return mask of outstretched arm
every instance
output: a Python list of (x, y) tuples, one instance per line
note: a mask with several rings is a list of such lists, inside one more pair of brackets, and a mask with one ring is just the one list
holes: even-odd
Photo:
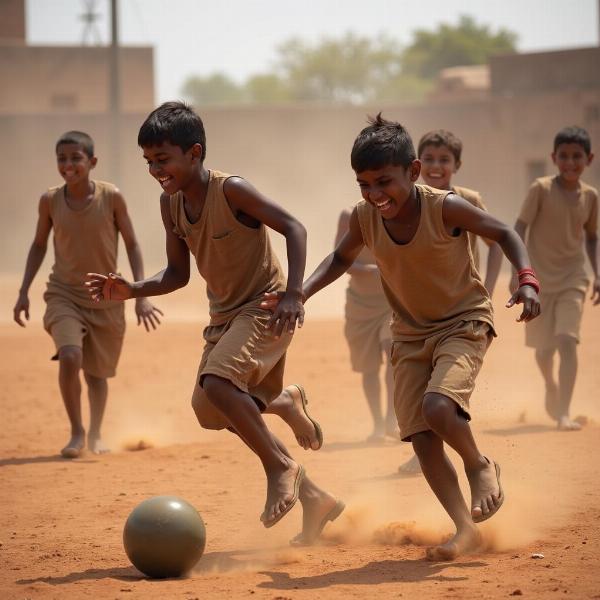
[(489, 242), (488, 240), (484, 240), (488, 248), (488, 252), (484, 285), (488, 291), (490, 297), (492, 297), (500, 270), (503, 257), (502, 248), (495, 242)]
[(279, 336), (285, 330), (293, 334), (297, 323), (301, 328), (304, 318), (304, 310), (302, 302), (302, 281), (304, 274), (306, 259), (306, 231), (303, 225), (284, 209), (267, 198), (245, 180), (239, 177), (231, 177), (224, 183), (224, 191), (232, 212), (238, 217), (244, 215), (276, 231), (285, 237), (288, 263), (288, 274), (286, 292), (281, 298), (269, 322), (275, 336)]
[[(338, 226), (334, 243), (334, 247), (337, 246), (347, 231), (348, 231), (350, 219), (352, 211), (349, 209), (344, 209), (341, 213), (338, 222)], [(358, 260), (356, 260), (347, 271), (348, 274), (353, 275), (359, 275), (369, 273), (374, 273), (378, 272), (378, 268), (375, 264), (363, 263)]]
[(185, 286), (189, 280), (190, 273), (189, 252), (185, 242), (177, 237), (173, 230), (174, 225), (170, 214), (169, 195), (163, 194), (160, 201), (162, 218), (166, 234), (166, 250), (168, 263), (166, 268), (150, 278), (131, 283), (115, 273), (103, 274), (89, 273), (86, 283), (91, 296), (95, 301), (106, 300), (125, 300), (133, 298), (163, 295)]
[[(472, 205), (458, 196), (451, 194), (444, 199), (443, 212), (444, 225), (449, 229), (460, 229), (471, 232), (498, 243), (504, 254), (516, 270), (520, 272), (525, 269), (530, 269), (530, 260), (524, 243), (515, 230), (491, 216), (490, 214)], [(517, 321), (528, 321), (536, 317), (540, 311), (540, 305), (535, 286), (537, 282), (530, 282), (521, 284), (506, 304), (507, 308), (522, 303), (524, 308)], [(523, 278), (524, 282), (528, 278)]]
[(27, 257), (24, 275), (16, 303), (13, 309), (13, 317), (15, 322), (25, 328), (25, 324), (20, 313), (24, 313), (25, 319), (29, 320), (29, 310), (30, 304), (28, 296), (30, 286), (44, 259), (47, 249), (47, 242), (52, 227), (52, 223), (50, 215), (49, 199), (46, 193), (40, 199), (38, 209), (38, 219), (34, 238)]
[[(114, 212), (116, 225), (118, 230), (122, 235), (129, 261), (134, 281), (143, 280), (144, 276), (143, 261), (140, 247), (136, 238), (131, 220), (127, 211), (126, 203), (120, 191), (116, 191), (114, 195)], [(146, 331), (156, 328), (160, 323), (160, 319), (158, 315), (163, 315), (162, 311), (156, 307), (145, 297), (136, 298), (135, 309), (138, 326), (143, 322)]]
[(333, 252), (324, 259), (310, 277), (305, 282), (303, 288), (305, 301), (321, 289), (325, 287), (337, 279), (347, 271), (355, 261), (358, 255), (364, 246), (364, 242), (358, 219), (357, 211), (355, 207), (350, 216), (348, 226), (348, 230), (341, 239)]

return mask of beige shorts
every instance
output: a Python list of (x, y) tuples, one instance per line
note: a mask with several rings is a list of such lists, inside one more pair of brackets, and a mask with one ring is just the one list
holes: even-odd
[(355, 294), (347, 293), (346, 297), (344, 333), (349, 347), (351, 364), (353, 371), (367, 373), (378, 371), (382, 362), (382, 356), (385, 346), (391, 343), (390, 323), (391, 319), (391, 310), (386, 304), (382, 307), (381, 298), (369, 303), (369, 298), (357, 298)]
[(489, 324), (481, 321), (460, 321), (449, 329), (422, 340), (393, 342), (391, 355), (394, 378), (394, 403), (401, 436), (404, 441), (409, 441), (412, 435), (430, 429), (422, 415), (422, 405), (424, 394), (432, 392), (443, 394), (457, 403), (460, 413), (470, 421), (469, 403), (470, 397), (474, 389), (475, 379), (481, 367), (485, 353), (493, 337), (493, 330)]
[(568, 289), (558, 293), (547, 294), (541, 291), (540, 296), (541, 312), (539, 316), (526, 324), (526, 346), (538, 349), (548, 349), (556, 347), (556, 336), (563, 335), (573, 337), (578, 343), (585, 296), (585, 291), (574, 289)]
[(121, 352), (125, 330), (124, 304), (120, 303), (108, 308), (96, 309), (82, 307), (64, 297), (48, 293), (44, 295), (47, 305), (43, 319), (44, 327), (53, 339), (57, 353), (52, 359), (57, 359), (60, 348), (67, 346), (76, 346), (82, 349), (82, 369), (90, 375), (101, 378), (113, 377), (116, 373), (116, 369)]
[(245, 307), (226, 324), (206, 327), (204, 331), (205, 346), (199, 367), (192, 398), (192, 404), (201, 426), (208, 429), (222, 429), (228, 427), (229, 423), (222, 413), (211, 403), (202, 388), (202, 378), (209, 374), (218, 376), (229, 381), (242, 391), (247, 393), (266, 407), (281, 394), (283, 387), (283, 380), (286, 352), (292, 338), (291, 334), (284, 332), (278, 340), (265, 327), (272, 313), (255, 307)]

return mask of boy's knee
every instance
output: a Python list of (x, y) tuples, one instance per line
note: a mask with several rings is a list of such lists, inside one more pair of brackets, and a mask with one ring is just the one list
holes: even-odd
[(559, 335), (556, 337), (558, 350), (561, 355), (570, 354), (575, 354), (576, 352), (577, 341), (574, 337), (566, 335)]
[(456, 409), (453, 401), (450, 399), (440, 394), (434, 393), (429, 393), (424, 396), (422, 407), (422, 415), (427, 424), (434, 430), (445, 422), (449, 417), (456, 413)]
[(191, 404), (198, 422), (202, 428), (212, 430), (219, 430), (224, 428), (223, 418), (217, 418), (215, 405), (210, 401), (205, 389), (199, 385), (192, 396)]
[(223, 379), (215, 375), (208, 374), (202, 378), (199, 385), (200, 385), (211, 403), (218, 404), (219, 398), (221, 394), (223, 386)]
[(74, 346), (64, 346), (60, 348), (58, 353), (59, 361), (62, 366), (74, 369), (80, 369), (82, 362), (82, 350), (78, 346)]
[(420, 458), (428, 454), (431, 448), (432, 444), (432, 431), (425, 431), (411, 435), (411, 442), (416, 455)]

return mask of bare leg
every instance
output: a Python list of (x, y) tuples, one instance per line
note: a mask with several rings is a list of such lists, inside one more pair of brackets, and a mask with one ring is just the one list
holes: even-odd
[[(423, 415), (428, 425), (438, 437), (449, 445), (461, 456), (470, 485), (472, 498), (471, 513), (473, 519), (480, 520), (487, 515), (496, 511), (502, 503), (502, 495), (494, 462), (490, 461), (479, 452), (475, 442), (469, 425), (465, 418), (459, 414), (457, 406), (453, 400), (439, 393), (428, 393), (424, 395), (423, 406)], [(419, 455), (422, 468), (423, 463)]]
[(559, 394), (558, 387), (554, 379), (553, 370), (555, 348), (545, 348), (543, 349), (536, 349), (535, 356), (537, 363), (545, 382), (545, 406), (547, 414), (556, 421), (560, 416), (559, 399)]
[(565, 431), (573, 431), (581, 429), (581, 425), (570, 419), (569, 414), (572, 397), (578, 368), (577, 349), (577, 343), (575, 339), (569, 336), (562, 335), (558, 336), (558, 351), (560, 359), (559, 372), (559, 376), (558, 429)]
[(362, 372), (362, 386), (369, 408), (373, 421), (374, 428), (372, 434), (368, 437), (368, 441), (374, 441), (383, 440), (385, 433), (385, 427), (380, 404), (380, 397), (381, 389), (378, 371)]
[(303, 471), (299, 464), (283, 453), (266, 425), (256, 404), (250, 396), (237, 388), (229, 381), (214, 375), (205, 375), (203, 382), (203, 388), (210, 402), (225, 415), (231, 425), (262, 462), (267, 478), (267, 498), (262, 520), (267, 527), (274, 524), (291, 509), (297, 499), (296, 487), (301, 482)]
[(83, 427), (81, 413), (81, 385), (79, 376), (82, 360), (82, 350), (77, 346), (62, 346), (59, 351), (59, 385), (63, 401), (71, 425), (71, 438), (67, 444), (61, 451), (62, 456), (66, 458), (75, 458), (79, 456), (85, 444), (85, 431)]
[(397, 418), (396, 416), (394, 402), (394, 393), (393, 370), (391, 362), (391, 340), (383, 343), (385, 378), (386, 393), (385, 394), (387, 401), (387, 409), (385, 421), (386, 423), (385, 427), (386, 433), (389, 436), (399, 439), (399, 434)]
[(88, 449), (97, 454), (102, 454), (110, 451), (103, 443), (101, 439), (101, 428), (107, 400), (108, 390), (108, 386), (106, 378), (102, 378), (96, 377), (84, 372), (84, 374), (88, 387), (88, 394), (90, 406), (90, 424), (87, 443)]
[(303, 404), (302, 395), (299, 388), (295, 385), (290, 385), (284, 389), (278, 398), (271, 402), (264, 412), (266, 414), (275, 414), (282, 418), (291, 428), (300, 446), (306, 450), (311, 449), (316, 450), (320, 449), (322, 442), (322, 433), (318, 424), (309, 417)]
[(459, 487), (457, 475), (452, 464), (444, 451), (442, 439), (432, 431), (425, 431), (412, 436), (413, 447), (419, 459), (423, 473), (430, 487), (456, 526), (456, 533), (453, 538), (444, 544), (428, 549), (427, 556), (430, 560), (452, 560), (464, 553), (476, 550), (481, 542), (480, 534), (472, 520), (471, 515), (462, 495)]

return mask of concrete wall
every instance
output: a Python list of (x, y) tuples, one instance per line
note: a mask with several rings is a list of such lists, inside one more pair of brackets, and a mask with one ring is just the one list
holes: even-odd
[[(66, 47), (26, 46), (6, 44), (0, 46), (0, 80), (4, 83), (0, 88), (0, 115), (63, 113), (99, 113), (107, 110), (109, 99), (109, 47)], [(125, 47), (120, 49), (120, 76), (122, 111), (127, 112), (142, 112), (151, 110), (154, 103), (153, 47)]]
[(25, 4), (24, 0), (0, 0), (0, 40), (3, 42), (7, 40), (25, 42), (26, 29), (25, 20)]

